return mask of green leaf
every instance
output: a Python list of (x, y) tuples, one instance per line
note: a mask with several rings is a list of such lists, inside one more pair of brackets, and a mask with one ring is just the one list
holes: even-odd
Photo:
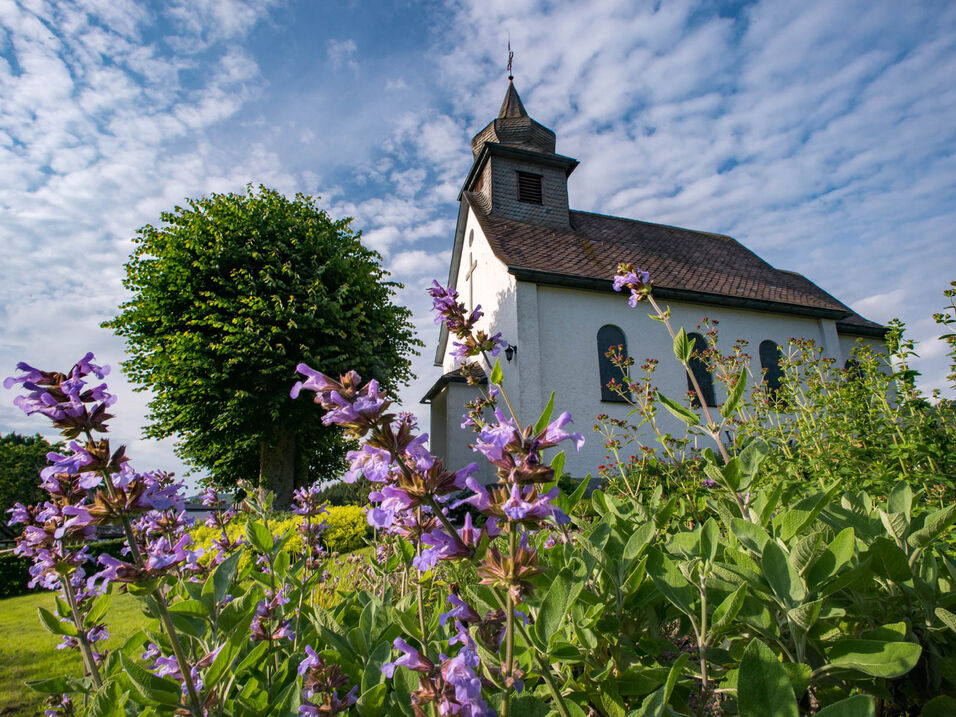
[(388, 691), (388, 686), (383, 683), (369, 689), (361, 694), (356, 703), (355, 707), (360, 717), (379, 717), (384, 714), (385, 699)]
[(689, 409), (659, 393), (656, 395), (666, 409), (676, 417), (688, 425), (693, 426), (699, 425), (700, 419), (698, 415)]
[(112, 595), (109, 593), (105, 593), (95, 598), (90, 609), (84, 618), (84, 627), (88, 629), (101, 622), (107, 613), (111, 604)]
[(939, 695), (925, 703), (919, 717), (952, 717), (956, 712), (956, 699), (946, 695)]
[(787, 555), (776, 542), (770, 541), (764, 547), (761, 559), (761, 565), (765, 576), (773, 591), (777, 596), (787, 607), (792, 608), (799, 604), (806, 596), (806, 592), (799, 575), (790, 564)]
[(140, 694), (149, 702), (156, 702), (167, 705), (177, 706), (181, 703), (182, 693), (180, 686), (177, 682), (153, 674), (129, 658), (125, 655), (121, 655), (120, 660), (126, 675)]
[(740, 664), (737, 687), (738, 714), (742, 717), (799, 717), (795, 695), (788, 675), (774, 653), (758, 639), (754, 637), (745, 650)]
[(552, 459), (550, 465), (554, 473), (554, 480), (558, 481), (564, 471), (565, 459), (565, 452), (560, 450)]
[(274, 537), (265, 525), (257, 521), (251, 517), (247, 520), (246, 527), (245, 536), (256, 550), (261, 553), (268, 553), (274, 546)]
[(226, 558), (221, 564), (217, 566), (212, 576), (213, 584), (213, 596), (217, 604), (221, 604), (228, 592), (236, 573), (241, 556), (241, 551), (237, 550)]
[(899, 582), (904, 582), (913, 578), (906, 554), (892, 541), (882, 536), (875, 538), (868, 551), (873, 558), (873, 570), (879, 576)]
[(661, 717), (665, 714), (665, 710), (680, 674), (689, 658), (689, 654), (683, 652), (671, 666), (666, 680), (663, 686), (646, 698), (639, 709), (628, 712), (627, 717)]
[(896, 678), (908, 673), (916, 664), (921, 654), (922, 648), (917, 644), (906, 642), (891, 642), (853, 638), (843, 638), (834, 643), (829, 652), (828, 657), (830, 664), (843, 668), (857, 670), (873, 677), (888, 678)]
[(261, 662), (262, 657), (268, 648), (268, 642), (260, 642), (243, 658), (235, 668), (233, 673), (238, 676), (242, 674), (246, 670), (257, 665)]
[(534, 436), (540, 434), (548, 426), (553, 410), (554, 404), (555, 392), (552, 391), (548, 402), (546, 406), (534, 426), (533, 432)]
[(956, 615), (949, 611), (941, 607), (935, 607), (935, 615), (948, 627), (954, 632), (956, 632)]
[(549, 641), (559, 630), (561, 625), (583, 588), (583, 582), (576, 580), (570, 570), (566, 568), (556, 576), (548, 590), (536, 617), (534, 628), (535, 634), (543, 644), (547, 645)]
[(121, 692), (118, 683), (111, 681), (103, 685), (97, 692), (87, 712), (87, 717), (125, 717), (124, 705), (128, 700), (129, 692)]
[(692, 355), (695, 342), (694, 338), (689, 340), (685, 330), (682, 326), (674, 338), (673, 347), (674, 354), (678, 361), (685, 364), (689, 361)]
[[(590, 474), (583, 479), (579, 483), (572, 494), (567, 498), (567, 508), (565, 512), (569, 513), (580, 502), (584, 495), (590, 482)], [(563, 452), (559, 455), (563, 456)]]
[(838, 533), (819, 557), (814, 560), (806, 574), (807, 583), (812, 591), (825, 580), (836, 574), (842, 566), (848, 563), (853, 555), (855, 547), (855, 535), (853, 527), (848, 527)]
[(28, 681), (25, 683), (30, 689), (43, 694), (59, 694), (75, 692), (77, 686), (74, 680), (65, 676), (60, 676), (38, 680)]
[(503, 373), (500, 364), (500, 359), (496, 358), (494, 366), (489, 379), (491, 383), (500, 386), (503, 380)]
[(736, 377), (728, 393), (727, 399), (724, 403), (720, 410), (721, 417), (729, 418), (736, 410), (740, 403), (746, 386), (746, 369), (741, 369), (740, 373)]
[(647, 572), (660, 592), (677, 608), (693, 619), (697, 617), (696, 611), (693, 606), (698, 592), (687, 580), (673, 562), (657, 549), (652, 548), (648, 551)]
[(716, 556), (719, 545), (719, 529), (715, 519), (712, 517), (705, 522), (700, 531), (699, 537), (700, 543), (699, 556), (707, 562), (712, 562)]
[(902, 540), (907, 532), (909, 521), (903, 513), (894, 513), (890, 514), (885, 511), (880, 510), (879, 513), (881, 521), (889, 534), (898, 540)]
[(632, 560), (639, 556), (650, 543), (654, 536), (656, 525), (652, 522), (647, 522), (632, 533), (624, 547), (623, 554), (623, 558), (628, 561)]
[(40, 618), (47, 630), (56, 635), (76, 637), (78, 633), (76, 626), (71, 622), (62, 622), (54, 615), (44, 608), (38, 606), (37, 610)]
[(769, 453), (769, 445), (762, 439), (759, 438), (752, 441), (745, 446), (738, 456), (741, 464), (741, 479), (738, 488), (739, 491), (745, 491), (749, 489), (753, 481), (756, 477), (760, 465)]
[(746, 583), (742, 583), (737, 589), (723, 600), (714, 612), (712, 618), (712, 631), (716, 632), (730, 624), (736, 617), (743, 605), (746, 597), (748, 588)]
[(363, 694), (384, 681), (385, 678), (381, 671), (381, 666), (387, 661), (391, 654), (391, 643), (381, 643), (371, 651), (366, 661), (362, 676), (362, 682), (360, 688)]
[(815, 624), (820, 614), (823, 604), (823, 599), (813, 601), (801, 604), (787, 612), (789, 620), (805, 632), (809, 631), (811, 627)]
[(888, 496), (887, 505), (887, 512), (891, 514), (896, 513), (904, 514), (908, 522), (911, 515), (913, 493), (908, 481), (902, 479), (893, 488)]
[(864, 695), (855, 695), (823, 708), (816, 713), (816, 717), (872, 717), (875, 713), (875, 707), (872, 696)]
[(765, 545), (771, 540), (768, 533), (762, 528), (755, 524), (740, 518), (733, 518), (731, 521), (731, 530), (738, 541), (758, 556), (762, 555)]
[(209, 611), (201, 601), (195, 600), (184, 600), (168, 605), (169, 612), (203, 618), (209, 616)]
[(922, 548), (929, 544), (952, 524), (956, 517), (956, 503), (945, 508), (927, 515), (921, 528), (913, 532), (906, 540), (911, 547)]

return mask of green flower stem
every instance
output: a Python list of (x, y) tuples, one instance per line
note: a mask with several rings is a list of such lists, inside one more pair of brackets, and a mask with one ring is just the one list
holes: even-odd
[(87, 632), (84, 628), (82, 619), (79, 614), (75, 595), (72, 586), (69, 581), (69, 576), (61, 573), (60, 580), (68, 604), (70, 608), (77, 631), (77, 637), (86, 667), (97, 689), (103, 685), (87, 636)]
[[(506, 654), (505, 658), (506, 666), (505, 674), (507, 678), (502, 707), (502, 717), (507, 717), (510, 713), (510, 703), (513, 687), (514, 661), (513, 657), (514, 647), (514, 628), (515, 624), (514, 615), (515, 604), (510, 585), (506, 597)], [(511, 566), (511, 578), (513, 582), (515, 575), (515, 558), (517, 542), (516, 525), (511, 524), (509, 534), (509, 562)]]
[[(151, 593), (159, 607), (159, 617), (167, 633), (189, 697), (191, 711), (195, 717), (202, 717), (203, 713), (199, 699), (192, 682), (190, 666), (183, 651), (169, 613), (166, 600), (158, 584)], [(138, 569), (145, 570), (146, 566), (138, 547), (134, 530), (128, 516), (122, 515), (121, 521), (127, 540), (133, 562)], [(115, 499), (116, 494), (109, 471), (101, 470), (110, 499)], [(92, 435), (87, 428), (86, 433), (89, 443), (94, 443)]]
[[(527, 646), (531, 647), (534, 651), (540, 673), (555, 701), (555, 706), (561, 717), (572, 717), (551, 672), (551, 666), (546, 657), (535, 645), (528, 634), (522, 621), (518, 620), (513, 623)], [(500, 608), (504, 610), (506, 606), (497, 592), (491, 591)]]
[[(691, 381), (707, 421), (707, 431), (715, 441), (725, 462), (730, 460), (729, 454), (720, 436), (719, 429), (719, 424), (715, 424), (712, 418), (701, 388), (688, 363), (681, 361), (688, 376)], [(647, 298), (670, 334), (672, 340), (677, 337), (665, 312), (661, 310), (651, 294), (647, 294)]]

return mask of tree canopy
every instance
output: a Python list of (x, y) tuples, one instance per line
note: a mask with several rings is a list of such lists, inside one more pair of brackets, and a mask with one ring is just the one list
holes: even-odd
[(321, 411), (309, 402), (291, 400), (289, 392), (296, 377), (295, 366), (302, 362), (334, 376), (354, 368), (365, 379), (376, 378), (389, 393), (411, 378), (409, 357), (420, 344), (410, 324), (410, 310), (392, 303), (399, 284), (389, 280), (378, 253), (364, 246), (348, 219), (334, 220), (310, 197), (298, 194), (291, 200), (269, 187), (250, 188), (243, 194), (212, 194), (161, 214), (161, 226), (148, 225), (138, 230), (123, 284), (133, 296), (121, 306), (116, 318), (103, 324), (125, 338), (131, 358), (122, 366), (139, 390), (152, 390), (147, 437), (177, 437), (176, 453), (189, 464), (209, 470), (213, 484), (230, 487), (240, 479), (263, 482), (277, 492), (277, 504), (287, 503), (294, 485), (303, 485), (310, 470), (314, 477), (329, 478), (341, 468), (347, 444), (339, 432), (321, 425)]
[(47, 495), (40, 486), (39, 471), (47, 465), (47, 452), (63, 449), (60, 443), (52, 444), (39, 435), (25, 436), (15, 433), (0, 436), (0, 516), (4, 525), (10, 517), (6, 511), (18, 502), (28, 505), (32, 505), (44, 499)]

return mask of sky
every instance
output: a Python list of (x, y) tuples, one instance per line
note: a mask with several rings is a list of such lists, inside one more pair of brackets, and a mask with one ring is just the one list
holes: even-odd
[[(468, 140), (496, 115), (507, 86), (507, 42), (514, 51), (515, 84), (530, 115), (556, 132), (558, 152), (582, 161), (568, 183), (572, 208), (729, 234), (779, 268), (800, 272), (868, 318), (882, 323), (899, 316), (917, 341), (922, 388), (945, 387), (946, 355), (931, 314), (943, 307), (942, 293), (956, 275), (956, 3), (883, 0), (717, 2), (705, 0), (625, 1), (454, 0), (449, 2), (268, 0), (55, 0), (5, 0), (0, 8), (0, 375), (11, 375), (18, 360), (64, 371), (89, 350), (114, 369), (113, 441), (124, 442), (136, 468), (184, 471), (170, 441), (142, 441), (148, 394), (133, 391), (118, 369), (126, 347), (99, 323), (114, 316), (125, 295), (121, 282), (136, 230), (190, 197), (241, 190), (249, 183), (311, 194), (335, 217), (349, 216), (404, 289), (400, 294), (426, 347), (412, 365), (417, 377), (400, 398), (427, 426), (427, 410), (418, 401), (440, 372), (432, 363), (438, 335), (424, 290), (433, 278), (447, 279), (459, 191), (472, 162)], [(12, 406), (13, 390), (0, 392), (0, 432), (51, 434), (40, 417), (27, 417)]]

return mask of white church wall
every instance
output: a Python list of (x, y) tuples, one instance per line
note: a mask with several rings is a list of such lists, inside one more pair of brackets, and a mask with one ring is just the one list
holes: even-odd
[[(474, 280), (474, 302), (482, 306), (483, 317), (476, 327), (492, 334), (501, 332), (503, 340), (516, 344), (517, 320), (515, 290), (516, 282), (505, 266), (494, 254), (473, 212), (469, 209), (464, 234), (464, 241), (456, 284), (457, 290), (467, 309), (472, 309), (469, 281)], [(453, 337), (449, 337), (443, 361), (443, 372), (453, 371), (458, 365), (457, 359), (451, 356)], [(502, 357), (503, 369), (507, 375), (509, 368)], [(468, 278), (468, 272), (474, 266), (473, 280)]]
[[(660, 360), (654, 376), (655, 385), (665, 396), (682, 401), (687, 389), (686, 373), (673, 357), (672, 341), (663, 325), (649, 318), (651, 307), (646, 302), (630, 309), (624, 296), (555, 287), (538, 286), (537, 291), (537, 321), (540, 350), (541, 391), (534, 406), (523, 400), (522, 421), (534, 421), (551, 391), (555, 390), (555, 411), (571, 411), (576, 429), (585, 435), (587, 442), (579, 453), (568, 452), (567, 470), (578, 478), (595, 471), (606, 459), (600, 436), (591, 429), (599, 412), (624, 419), (629, 408), (625, 404), (601, 401), (596, 331), (605, 324), (617, 325), (625, 334), (628, 352), (639, 366), (648, 356)], [(825, 322), (810, 318), (677, 302), (661, 302), (671, 307), (671, 320), (675, 330), (681, 326), (691, 333), (703, 317), (718, 321), (719, 345), (727, 351), (739, 337), (749, 341), (748, 353), (752, 356), (754, 374), (760, 374), (758, 348), (761, 341), (769, 339), (784, 347), (791, 337), (809, 338), (824, 346), (833, 341)], [(675, 435), (683, 435), (683, 424), (661, 410), (659, 417), (661, 426)], [(521, 350), (518, 362), (526, 372), (524, 364), (530, 357)], [(725, 399), (721, 386), (715, 385), (717, 403)], [(649, 428), (642, 442), (655, 446)], [(521, 322), (529, 318), (522, 313)]]
[(885, 352), (886, 348), (885, 343), (881, 340), (868, 337), (858, 337), (850, 335), (842, 334), (839, 337), (841, 349), (842, 359), (839, 365), (843, 366), (845, 361), (851, 357), (853, 349), (859, 345), (858, 341), (864, 345), (869, 347), (873, 352)]
[[(447, 448), (444, 454), (446, 468), (453, 472), (458, 470), (473, 462), (477, 462), (480, 468), (477, 476), (479, 481), (486, 484), (493, 482), (494, 476), (493, 468), (482, 455), (473, 451), (468, 445), (475, 442), (476, 436), (470, 429), (461, 429), (465, 404), (478, 396), (478, 387), (462, 383), (452, 382), (441, 392), (442, 408), (441, 413), (445, 418), (443, 431), (448, 440), (445, 444)], [(432, 410), (434, 416), (438, 400), (433, 403)]]

